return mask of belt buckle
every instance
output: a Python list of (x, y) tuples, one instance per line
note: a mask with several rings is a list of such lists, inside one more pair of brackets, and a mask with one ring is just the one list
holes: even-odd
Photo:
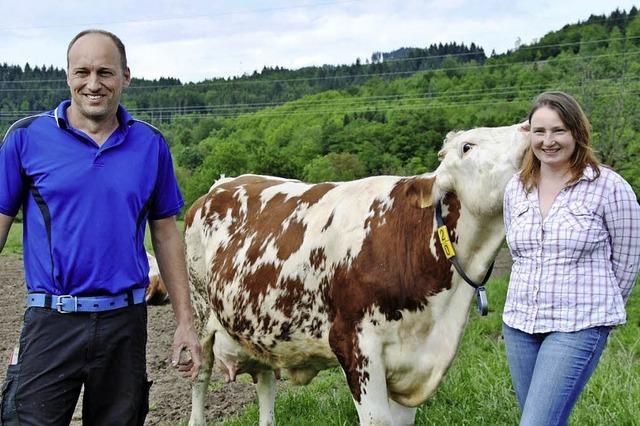
[[(56, 308), (59, 313), (61, 313), (65, 314), (70, 313), (77, 312), (78, 303), (77, 298), (77, 297), (70, 295), (59, 295), (56, 304)], [(72, 299), (74, 303), (73, 311), (69, 311), (63, 310), (63, 303), (64, 305), (66, 299)]]

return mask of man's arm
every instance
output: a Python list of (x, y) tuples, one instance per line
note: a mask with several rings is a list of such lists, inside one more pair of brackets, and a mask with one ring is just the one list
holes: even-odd
[(6, 242), (10, 228), (15, 217), (8, 216), (0, 213), (0, 253), (1, 253)]
[[(174, 337), (172, 362), (184, 376), (196, 377), (201, 363), (201, 348), (193, 324), (192, 310), (191, 306), (182, 235), (177, 228), (175, 216), (162, 219), (149, 221), (153, 247), (162, 278), (168, 291), (177, 323), (177, 327)], [(180, 354), (185, 349), (189, 350), (192, 359), (180, 359)]]

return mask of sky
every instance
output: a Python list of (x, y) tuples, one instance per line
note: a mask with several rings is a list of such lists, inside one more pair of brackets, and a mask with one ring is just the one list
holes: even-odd
[(612, 0), (290, 0), (260, 1), (197, 0), (181, 1), (165, 0), (103, 1), (0, 0), (0, 64), (66, 67), (66, 46), (74, 35), (87, 28), (101, 28), (117, 34), (125, 44), (132, 76), (149, 79), (173, 77), (185, 82), (196, 82), (213, 78), (238, 76), (277, 66), (293, 69), (309, 66), (351, 64), (359, 57), (363, 62), (375, 52), (388, 52), (403, 47), (427, 47), (432, 44), (452, 42), (469, 44), (473, 42), (485, 49), (485, 54), (503, 53), (521, 43), (530, 43), (565, 25), (585, 20), (591, 15), (608, 15), (616, 9), (629, 11), (633, 5), (640, 9), (640, 1)]

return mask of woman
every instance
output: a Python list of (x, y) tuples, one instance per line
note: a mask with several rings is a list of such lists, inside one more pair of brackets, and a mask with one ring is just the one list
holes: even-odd
[(625, 305), (635, 281), (640, 266), (640, 208), (632, 188), (622, 177), (610, 169), (599, 165), (591, 147), (589, 122), (577, 102), (570, 96), (561, 92), (546, 92), (537, 97), (529, 115), (530, 131), (530, 145), (521, 170), (509, 183), (505, 194), (504, 219), (507, 241), (514, 261), (503, 317), (503, 329), (509, 366), (516, 395), (522, 411), (521, 425), (566, 425), (570, 414), (582, 390), (596, 367), (611, 328), (626, 321)]

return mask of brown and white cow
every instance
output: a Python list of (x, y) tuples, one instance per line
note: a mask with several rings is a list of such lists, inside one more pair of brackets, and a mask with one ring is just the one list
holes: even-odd
[(518, 169), (527, 142), (518, 125), (498, 128), (481, 128), (449, 134), (440, 153), (441, 163), (435, 172), (412, 177), (378, 176), (349, 182), (310, 184), (275, 177), (248, 175), (220, 180), (188, 210), (186, 221), (187, 258), (194, 309), (201, 326), (204, 360), (202, 370), (193, 389), (190, 425), (204, 425), (204, 398), (214, 358), (232, 380), (237, 372), (250, 372), (257, 383), (261, 425), (274, 424), (275, 370), (283, 368), (296, 383), (308, 383), (320, 370), (338, 365), (343, 369), (362, 425), (413, 424), (416, 408), (434, 392), (456, 353), (474, 292), (451, 267), (438, 242), (433, 204), (442, 201), (444, 217), (463, 268), (472, 279), (481, 280), (495, 256), (504, 237), (502, 226), (502, 197), (507, 181)]
[(148, 252), (146, 252), (150, 269), (149, 272), (149, 284), (147, 287), (145, 294), (145, 300), (147, 304), (154, 305), (161, 305), (167, 303), (169, 300), (168, 292), (160, 274), (159, 266), (155, 257)]

